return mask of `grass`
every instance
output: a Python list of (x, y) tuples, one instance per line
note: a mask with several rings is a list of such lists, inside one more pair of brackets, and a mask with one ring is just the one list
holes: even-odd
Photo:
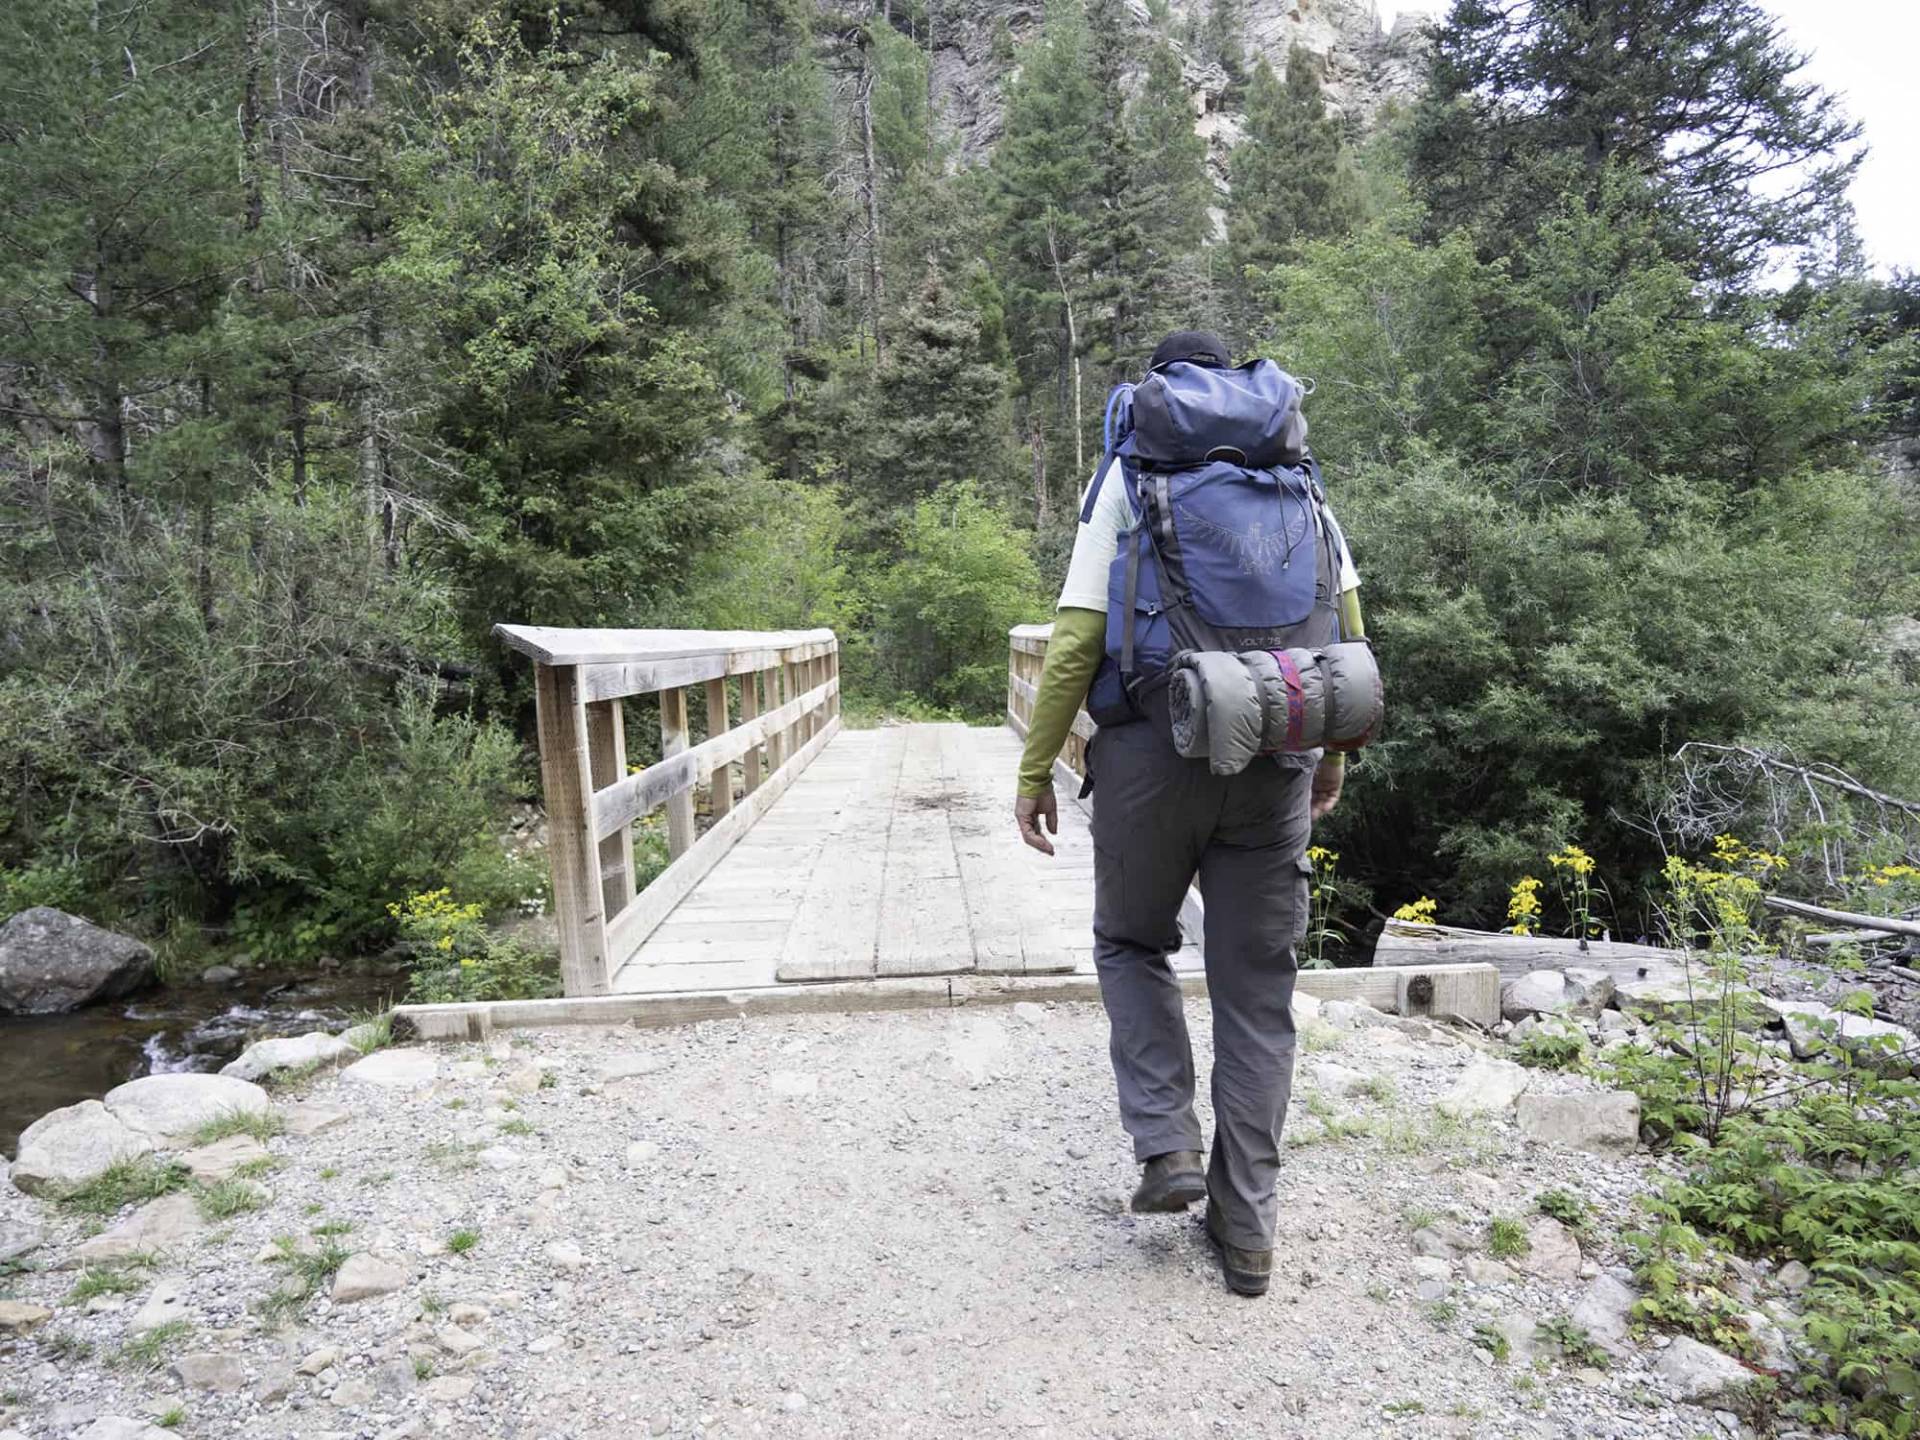
[(477, 1163), (478, 1146), (458, 1141), (437, 1141), (427, 1145), (424, 1156), (429, 1162), (444, 1170), (461, 1171), (473, 1169)]
[(354, 1229), (353, 1221), (335, 1220), (322, 1223), (312, 1228), (310, 1232), (314, 1237), (325, 1238), (348, 1233)]
[(338, 1177), (341, 1172), (338, 1167), (332, 1166), (325, 1166), (318, 1173), (318, 1178), (324, 1180), (329, 1180)]
[(233, 1178), (244, 1179), (257, 1179), (273, 1172), (279, 1168), (282, 1162), (278, 1157), (269, 1155), (255, 1158), (236, 1167), (233, 1173)]
[(1557, 1347), (1568, 1361), (1575, 1366), (1590, 1366), (1597, 1369), (1607, 1368), (1610, 1357), (1592, 1338), (1584, 1328), (1574, 1323), (1567, 1316), (1557, 1315), (1542, 1321), (1539, 1326), (1540, 1334)]
[(540, 1077), (538, 1088), (544, 1090), (558, 1088), (558, 1075), (552, 1070), (543, 1070)]
[(263, 1208), (267, 1201), (266, 1193), (252, 1180), (236, 1177), (200, 1186), (195, 1197), (201, 1214), (208, 1221), (218, 1221)]
[(1408, 1206), (1403, 1212), (1403, 1218), (1409, 1230), (1414, 1232), (1431, 1227), (1441, 1219), (1437, 1211), (1423, 1206)]
[(1375, 1074), (1367, 1077), (1356, 1093), (1381, 1104), (1391, 1103), (1397, 1097), (1397, 1089), (1390, 1078), (1382, 1075)]
[(390, 1008), (376, 1011), (357, 1012), (349, 1016), (349, 1026), (345, 1034), (353, 1036), (348, 1042), (364, 1056), (393, 1044), (393, 1017)]
[(58, 1203), (72, 1213), (104, 1217), (111, 1216), (127, 1206), (145, 1202), (186, 1187), (190, 1177), (186, 1167), (176, 1162), (159, 1162), (148, 1155), (116, 1162), (94, 1180), (70, 1192)]
[(79, 1304), (100, 1295), (134, 1293), (147, 1283), (144, 1278), (128, 1273), (127, 1269), (120, 1266), (89, 1266), (84, 1269), (66, 1297), (66, 1304)]
[(424, 1382), (432, 1378), (434, 1371), (434, 1365), (430, 1358), (423, 1356), (416, 1356), (413, 1361), (413, 1370), (416, 1380)]
[(1382, 1406), (1383, 1414), (1391, 1417), (1412, 1416), (1426, 1414), (1426, 1407), (1423, 1402), (1416, 1400), (1403, 1400), (1388, 1403)]
[(175, 1404), (157, 1416), (154, 1423), (160, 1428), (167, 1429), (177, 1429), (186, 1422), (187, 1414), (185, 1407), (179, 1404)]
[(119, 1352), (119, 1361), (123, 1366), (150, 1371), (157, 1369), (169, 1353), (192, 1332), (190, 1324), (183, 1318), (163, 1323), (126, 1342)]
[(447, 1249), (454, 1254), (465, 1254), (477, 1246), (481, 1238), (480, 1231), (471, 1228), (463, 1227), (455, 1230), (447, 1239)]
[(231, 1108), (207, 1122), (194, 1131), (193, 1142), (196, 1146), (205, 1146), (238, 1135), (247, 1135), (263, 1144), (284, 1132), (284, 1120), (275, 1109), (257, 1112)]
[(1536, 1209), (1542, 1214), (1559, 1221), (1576, 1232), (1582, 1232), (1587, 1228), (1592, 1210), (1586, 1200), (1577, 1193), (1561, 1189), (1553, 1189), (1541, 1193), (1536, 1201)]
[(1298, 1028), (1297, 1044), (1301, 1052), (1310, 1054), (1339, 1048), (1343, 1039), (1343, 1031), (1321, 1020), (1310, 1020)]
[(350, 1253), (330, 1237), (323, 1239), (317, 1248), (306, 1250), (294, 1236), (278, 1236), (273, 1242), (276, 1253), (268, 1263), (285, 1268), (286, 1274), (281, 1283), (262, 1305), (263, 1312), (270, 1315), (290, 1311), (328, 1283), (346, 1261)]
[(1496, 1362), (1505, 1363), (1511, 1356), (1511, 1344), (1506, 1336), (1490, 1324), (1483, 1323), (1475, 1326), (1471, 1343), (1491, 1354)]
[(314, 1060), (274, 1070), (261, 1077), (258, 1083), (264, 1088), (277, 1093), (291, 1091), (316, 1077), (324, 1067), (323, 1061)]
[(57, 1360), (74, 1361), (88, 1359), (93, 1355), (95, 1348), (92, 1341), (80, 1336), (62, 1332), (51, 1336), (43, 1336), (40, 1342), (42, 1352)]
[(1503, 1217), (1494, 1219), (1489, 1228), (1488, 1253), (1495, 1258), (1504, 1260), (1517, 1258), (1530, 1253), (1531, 1245), (1524, 1226), (1517, 1220)]
[(536, 1133), (535, 1128), (530, 1122), (520, 1116), (514, 1116), (501, 1123), (499, 1127), (500, 1133), (505, 1135), (528, 1136)]
[(456, 1111), (467, 1108), (468, 1102), (464, 1097), (455, 1097), (446, 1101), (445, 1109)]
[(1437, 1327), (1444, 1327), (1453, 1323), (1459, 1316), (1459, 1305), (1451, 1297), (1432, 1303), (1427, 1310), (1428, 1319)]
[(1324, 1097), (1315, 1095), (1307, 1097), (1306, 1106), (1310, 1115), (1321, 1122), (1325, 1131), (1325, 1140), (1341, 1140), (1364, 1137), (1374, 1133), (1374, 1123), (1365, 1116), (1342, 1116), (1336, 1107)]

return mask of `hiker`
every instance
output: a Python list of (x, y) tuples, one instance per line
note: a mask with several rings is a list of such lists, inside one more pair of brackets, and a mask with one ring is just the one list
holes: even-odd
[[(1365, 651), (1353, 561), (1322, 496), (1299, 405), (1306, 389), (1269, 360), (1231, 369), (1225, 344), (1208, 332), (1175, 332), (1159, 344), (1139, 387), (1121, 386), (1109, 402), (1106, 453), (1086, 495), (1021, 762), (1015, 816), (1024, 842), (1050, 856), (1058, 822), (1051, 768), (1084, 700), (1099, 729), (1086, 757), (1095, 855), (1095, 956), (1123, 1122), (1144, 1172), (1131, 1204), (1135, 1212), (1179, 1212), (1206, 1196), (1206, 1225), (1232, 1290), (1254, 1296), (1268, 1289), (1277, 1206), (1278, 1143), (1290, 1092), (1295, 1040), (1292, 997), (1308, 912), (1310, 826), (1340, 800), (1345, 755), (1284, 743), (1319, 738), (1337, 706), (1294, 673), (1338, 652)], [(1194, 1100), (1195, 1074), (1179, 985), (1167, 958), (1179, 946), (1178, 910), (1196, 874), (1205, 905), (1204, 961), (1214, 1020), (1213, 1152), (1204, 1174)], [(1371, 701), (1372, 717), (1346, 718), (1342, 744), (1364, 741), (1378, 714), (1378, 675), (1348, 687), (1347, 711)], [(1176, 690), (1185, 745), (1175, 748)]]

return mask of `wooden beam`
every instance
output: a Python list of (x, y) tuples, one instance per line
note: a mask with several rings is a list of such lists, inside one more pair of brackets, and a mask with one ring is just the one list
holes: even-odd
[(817, 653), (836, 643), (832, 630), (825, 628), (800, 631), (712, 631), (708, 630), (572, 628), (497, 624), (493, 633), (508, 646), (544, 665), (593, 665), (655, 662), (687, 657), (766, 651)]
[[(741, 727), (749, 725), (762, 714), (757, 672), (749, 672), (740, 676), (741, 710)], [(766, 753), (763, 742), (755, 742), (742, 755), (743, 787), (748, 796), (757, 790), (761, 782), (763, 761)]]
[[(622, 993), (596, 998), (401, 1006), (395, 1013), (422, 1039), (467, 1040), (477, 1013), (493, 1028), (629, 1024), (645, 1029), (751, 1016), (830, 1012), (841, 1013), (1009, 1004), (1018, 1001), (1096, 1002), (1100, 997), (1097, 976), (1076, 974), (1032, 976), (965, 976), (777, 985), (744, 989)], [(1301, 972), (1296, 991), (1320, 999), (1366, 1003), (1398, 989), (1397, 978), (1361, 969)], [(1203, 972), (1179, 973), (1180, 988), (1191, 997), (1207, 993)], [(1476, 969), (1492, 979), (1487, 967), (1434, 967), (1433, 974), (1443, 980), (1447, 970)]]
[[(674, 687), (660, 692), (659, 700), (662, 735), (663, 765), (682, 755), (689, 749), (689, 729), (685, 689)], [(684, 784), (676, 784), (666, 797), (670, 858), (677, 859), (690, 849), (695, 839), (694, 804), (690, 780)]]
[[(729, 702), (726, 678), (709, 679), (705, 687), (709, 738), (724, 737), (731, 728), (728, 716)], [(716, 758), (710, 769), (710, 813), (717, 819), (724, 816), (731, 810), (733, 802), (731, 763), (735, 756)]]
[[(596, 791), (618, 782), (626, 773), (626, 751), (622, 703), (619, 699), (586, 704), (590, 779)], [(603, 898), (603, 914), (610, 918), (619, 914), (634, 897), (635, 885), (631, 828), (623, 825), (610, 832), (599, 827), (593, 813), (589, 814), (598, 846), (598, 868)], [(589, 812), (595, 808), (589, 799)]]
[(840, 728), (834, 720), (788, 764), (773, 773), (762, 786), (672, 861), (615, 920), (605, 942), (616, 972), (684, 898), (797, 777)]
[(1504, 977), (1514, 977), (1532, 970), (1582, 967), (1602, 970), (1619, 980), (1679, 972), (1688, 960), (1684, 951), (1590, 939), (1583, 949), (1578, 941), (1541, 936), (1525, 936), (1388, 920), (1375, 946), (1374, 967), (1427, 966), (1444, 963), (1483, 963), (1493, 965)]
[(592, 785), (585, 708), (579, 697), (575, 667), (536, 666), (536, 712), (544, 798), (548, 816), (549, 846), (563, 987), (571, 997), (607, 994), (611, 973), (607, 957), (605, 905), (601, 882), (598, 841), (593, 833), (590, 800)]
[(1775, 895), (1765, 895), (1762, 899), (1768, 908), (1798, 916), (1851, 927), (1910, 937), (1920, 937), (1920, 920), (1874, 916), (1819, 906)]

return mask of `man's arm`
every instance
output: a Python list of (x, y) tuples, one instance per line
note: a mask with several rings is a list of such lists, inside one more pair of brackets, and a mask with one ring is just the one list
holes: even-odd
[[(1317, 767), (1312, 786), (1310, 805), (1311, 818), (1317, 821), (1336, 807), (1343, 788), (1346, 756), (1339, 753), (1326, 753)], [(1363, 638), (1365, 633), (1357, 586), (1343, 591), (1340, 596), (1341, 629), (1344, 636), (1353, 639)]]
[(1069, 734), (1104, 651), (1106, 616), (1100, 611), (1063, 606), (1056, 614), (1019, 769), (1016, 817), (1024, 842), (1050, 855), (1054, 849), (1040, 828), (1044, 820), (1047, 832), (1057, 833), (1057, 806), (1052, 789), (1052, 767)]

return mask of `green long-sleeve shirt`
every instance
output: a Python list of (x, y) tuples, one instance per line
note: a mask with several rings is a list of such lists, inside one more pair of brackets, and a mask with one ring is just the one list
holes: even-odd
[[(1063, 606), (1057, 611), (1019, 769), (1018, 794), (1024, 797), (1040, 796), (1050, 790), (1052, 769), (1084, 701), (1105, 648), (1106, 614), (1097, 610)], [(1365, 635), (1357, 588), (1343, 591), (1340, 598), (1343, 633), (1356, 638)], [(1322, 764), (1344, 764), (1344, 756), (1328, 755)]]

